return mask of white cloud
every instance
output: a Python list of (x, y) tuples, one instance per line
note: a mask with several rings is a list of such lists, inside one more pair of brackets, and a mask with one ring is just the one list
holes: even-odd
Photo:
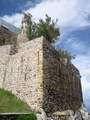
[[(69, 1), (65, 0), (45, 0), (33, 8), (28, 9), (26, 12), (29, 12), (33, 14), (31, 15), (33, 15), (35, 19), (42, 18), (44, 18), (46, 13), (53, 18), (53, 19), (58, 18), (60, 26), (63, 27), (68, 27), (66, 26), (70, 27), (68, 26), (79, 27), (89, 25), (89, 23), (86, 18), (88, 13), (88, 8), (90, 11), (90, 4), (89, 6), (90, 1), (89, 0), (88, 7), (87, 6), (87, 1), (86, 3), (82, 1), (85, 1), (83, 0), (67, 0)], [(12, 23), (17, 26), (20, 26), (21, 19), (22, 15), (20, 14), (16, 14), (12, 16), (4, 16), (4, 19), (11, 23)]]
[(90, 54), (86, 55), (78, 55), (74, 61), (73, 62), (77, 67), (80, 71), (82, 78), (81, 83), (82, 81), (82, 87), (84, 100), (86, 104), (87, 108), (88, 107), (90, 100), (90, 60), (89, 62), (90, 58)]
[[(67, 42), (66, 40), (65, 43), (71, 45), (73, 49), (75, 49), (79, 51), (82, 50), (84, 50), (86, 47), (84, 43), (81, 41), (77, 39), (79, 38), (72, 37), (68, 39), (67, 38)], [(62, 40), (62, 42), (63, 42), (63, 41)]]
[[(67, 0), (69, 1), (65, 0), (56, 0), (50, 1), (52, 0), (49, 0), (45, 1), (40, 4), (39, 4), (34, 8), (27, 10), (32, 13), (35, 18), (37, 19), (41, 17), (44, 18), (44, 16), (46, 13), (51, 16), (51, 17), (55, 19), (56, 18), (58, 18), (60, 26), (63, 27), (68, 27), (66, 26), (70, 27), (68, 26), (77, 27), (85, 26), (89, 25), (89, 23), (86, 18), (88, 13), (87, 8), (86, 6), (87, 6), (87, 3), (81, 1), (84, 1), (82, 0)], [(88, 8), (90, 11), (89, 7)], [(86, 8), (84, 9), (82, 8)], [(90, 1), (89, 2), (90, 4)]]
[(21, 23), (23, 15), (21, 14), (15, 14), (11, 16), (5, 15), (5, 17), (4, 15), (2, 19), (16, 26), (16, 27), (20, 27), (21, 25)]

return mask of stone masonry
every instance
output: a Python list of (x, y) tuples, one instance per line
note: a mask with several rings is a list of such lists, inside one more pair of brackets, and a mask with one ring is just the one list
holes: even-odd
[[(17, 42), (17, 33), (14, 33), (10, 31), (7, 27), (1, 25), (0, 28), (0, 46), (6, 45), (8, 46), (4, 46), (6, 47), (4, 49), (0, 48), (1, 51), (2, 49), (1, 53), (6, 52), (6, 53), (9, 52), (9, 54), (13, 54), (17, 52), (16, 44)], [(7, 49), (7, 50), (6, 51), (6, 49)]]
[(82, 99), (82, 95), (80, 79), (80, 74), (78, 70), (74, 65), (70, 63), (66, 63), (62, 62), (62, 61), (58, 56), (58, 52), (52, 47), (48, 41), (44, 40), (43, 45), (43, 78), (44, 82), (43, 87), (43, 94), (44, 92), (43, 98), (43, 102), (44, 102), (43, 106), (46, 112), (52, 112), (52, 113), (56, 111), (60, 111), (70, 109), (78, 109), (83, 101)]
[[(0, 33), (0, 88), (3, 88), (10, 91), (16, 95), (19, 98), (27, 103), (31, 108), (37, 110), (35, 111), (39, 111), (42, 107), (47, 114), (51, 114), (56, 112), (58, 111), (62, 111), (70, 109), (75, 110), (80, 108), (83, 102), (82, 93), (81, 87), (80, 74), (77, 68), (71, 63), (67, 63), (63, 61), (59, 58), (58, 53), (47, 40), (43, 37), (37, 38), (33, 40), (29, 41), (28, 40), (26, 36), (26, 35), (21, 32), (18, 36), (18, 37), (14, 36), (12, 37), (12, 32), (9, 38), (13, 38), (12, 40), (10, 39), (10, 41), (6, 42), (8, 40), (4, 37), (2, 32), (1, 32)], [(0, 30), (3, 31), (5, 29), (4, 34), (7, 34), (6, 29), (0, 26)], [(3, 37), (5, 38), (3, 42)], [(24, 42), (25, 38), (26, 37), (26, 42), (25, 40)]]
[[(19, 49), (17, 54), (11, 56), (11, 55), (4, 54), (0, 54), (0, 87), (5, 89), (8, 90), (12, 91), (12, 93), (13, 93), (23, 100), (27, 102), (31, 107), (33, 106), (38, 107), (36, 106), (41, 106), (41, 103), (43, 95), (43, 89), (40, 85), (42, 84), (42, 67), (43, 63), (42, 56), (42, 38), (40, 38), (33, 41), (27, 42), (26, 44), (22, 44), (21, 48)], [(35, 45), (34, 43), (35, 41)], [(40, 61), (40, 65), (39, 63)], [(5, 49), (5, 46), (4, 47)]]
[[(15, 55), (10, 55), (6, 52), (0, 53), (0, 88), (3, 88), (10, 91), (16, 95), (21, 99), (28, 103), (33, 109), (37, 109), (42, 108), (47, 112), (54, 112), (63, 110), (68, 109), (72, 109), (76, 107), (79, 108), (82, 102), (82, 94), (80, 80), (80, 75), (78, 70), (71, 64), (65, 64), (59, 59), (57, 54), (58, 54), (55, 50), (50, 44), (49, 42), (42, 37), (41, 37), (25, 43), (20, 44), (18, 49), (18, 53), (14, 54)], [(1, 50), (5, 49), (7, 52), (7, 45), (2, 47), (0, 47)]]

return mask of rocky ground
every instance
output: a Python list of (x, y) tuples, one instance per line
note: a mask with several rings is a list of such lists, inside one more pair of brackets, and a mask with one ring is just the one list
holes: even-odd
[(37, 120), (90, 120), (90, 115), (88, 115), (88, 111), (87, 113), (85, 106), (83, 104), (80, 109), (75, 112), (71, 110), (68, 110), (60, 112), (58, 111), (52, 114), (51, 114), (46, 115), (46, 114), (42, 109), (41, 114), (37, 114)]

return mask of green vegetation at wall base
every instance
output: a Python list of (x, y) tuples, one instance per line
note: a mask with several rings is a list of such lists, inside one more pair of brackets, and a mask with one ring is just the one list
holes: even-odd
[(10, 92), (2, 89), (0, 89), (0, 113), (16, 113), (20, 112), (18, 113), (25, 112), (31, 112), (31, 110), (29, 106), (25, 103), (19, 99), (14, 95)]

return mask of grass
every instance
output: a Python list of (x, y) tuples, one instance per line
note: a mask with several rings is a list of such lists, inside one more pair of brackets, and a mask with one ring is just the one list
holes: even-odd
[(16, 113), (20, 112), (18, 113), (25, 112), (31, 112), (31, 110), (29, 106), (25, 103), (19, 99), (14, 95), (10, 92), (2, 89), (0, 89), (0, 113)]
[(16, 118), (16, 120), (37, 120), (37, 119), (35, 114), (31, 114), (29, 115), (22, 115)]

